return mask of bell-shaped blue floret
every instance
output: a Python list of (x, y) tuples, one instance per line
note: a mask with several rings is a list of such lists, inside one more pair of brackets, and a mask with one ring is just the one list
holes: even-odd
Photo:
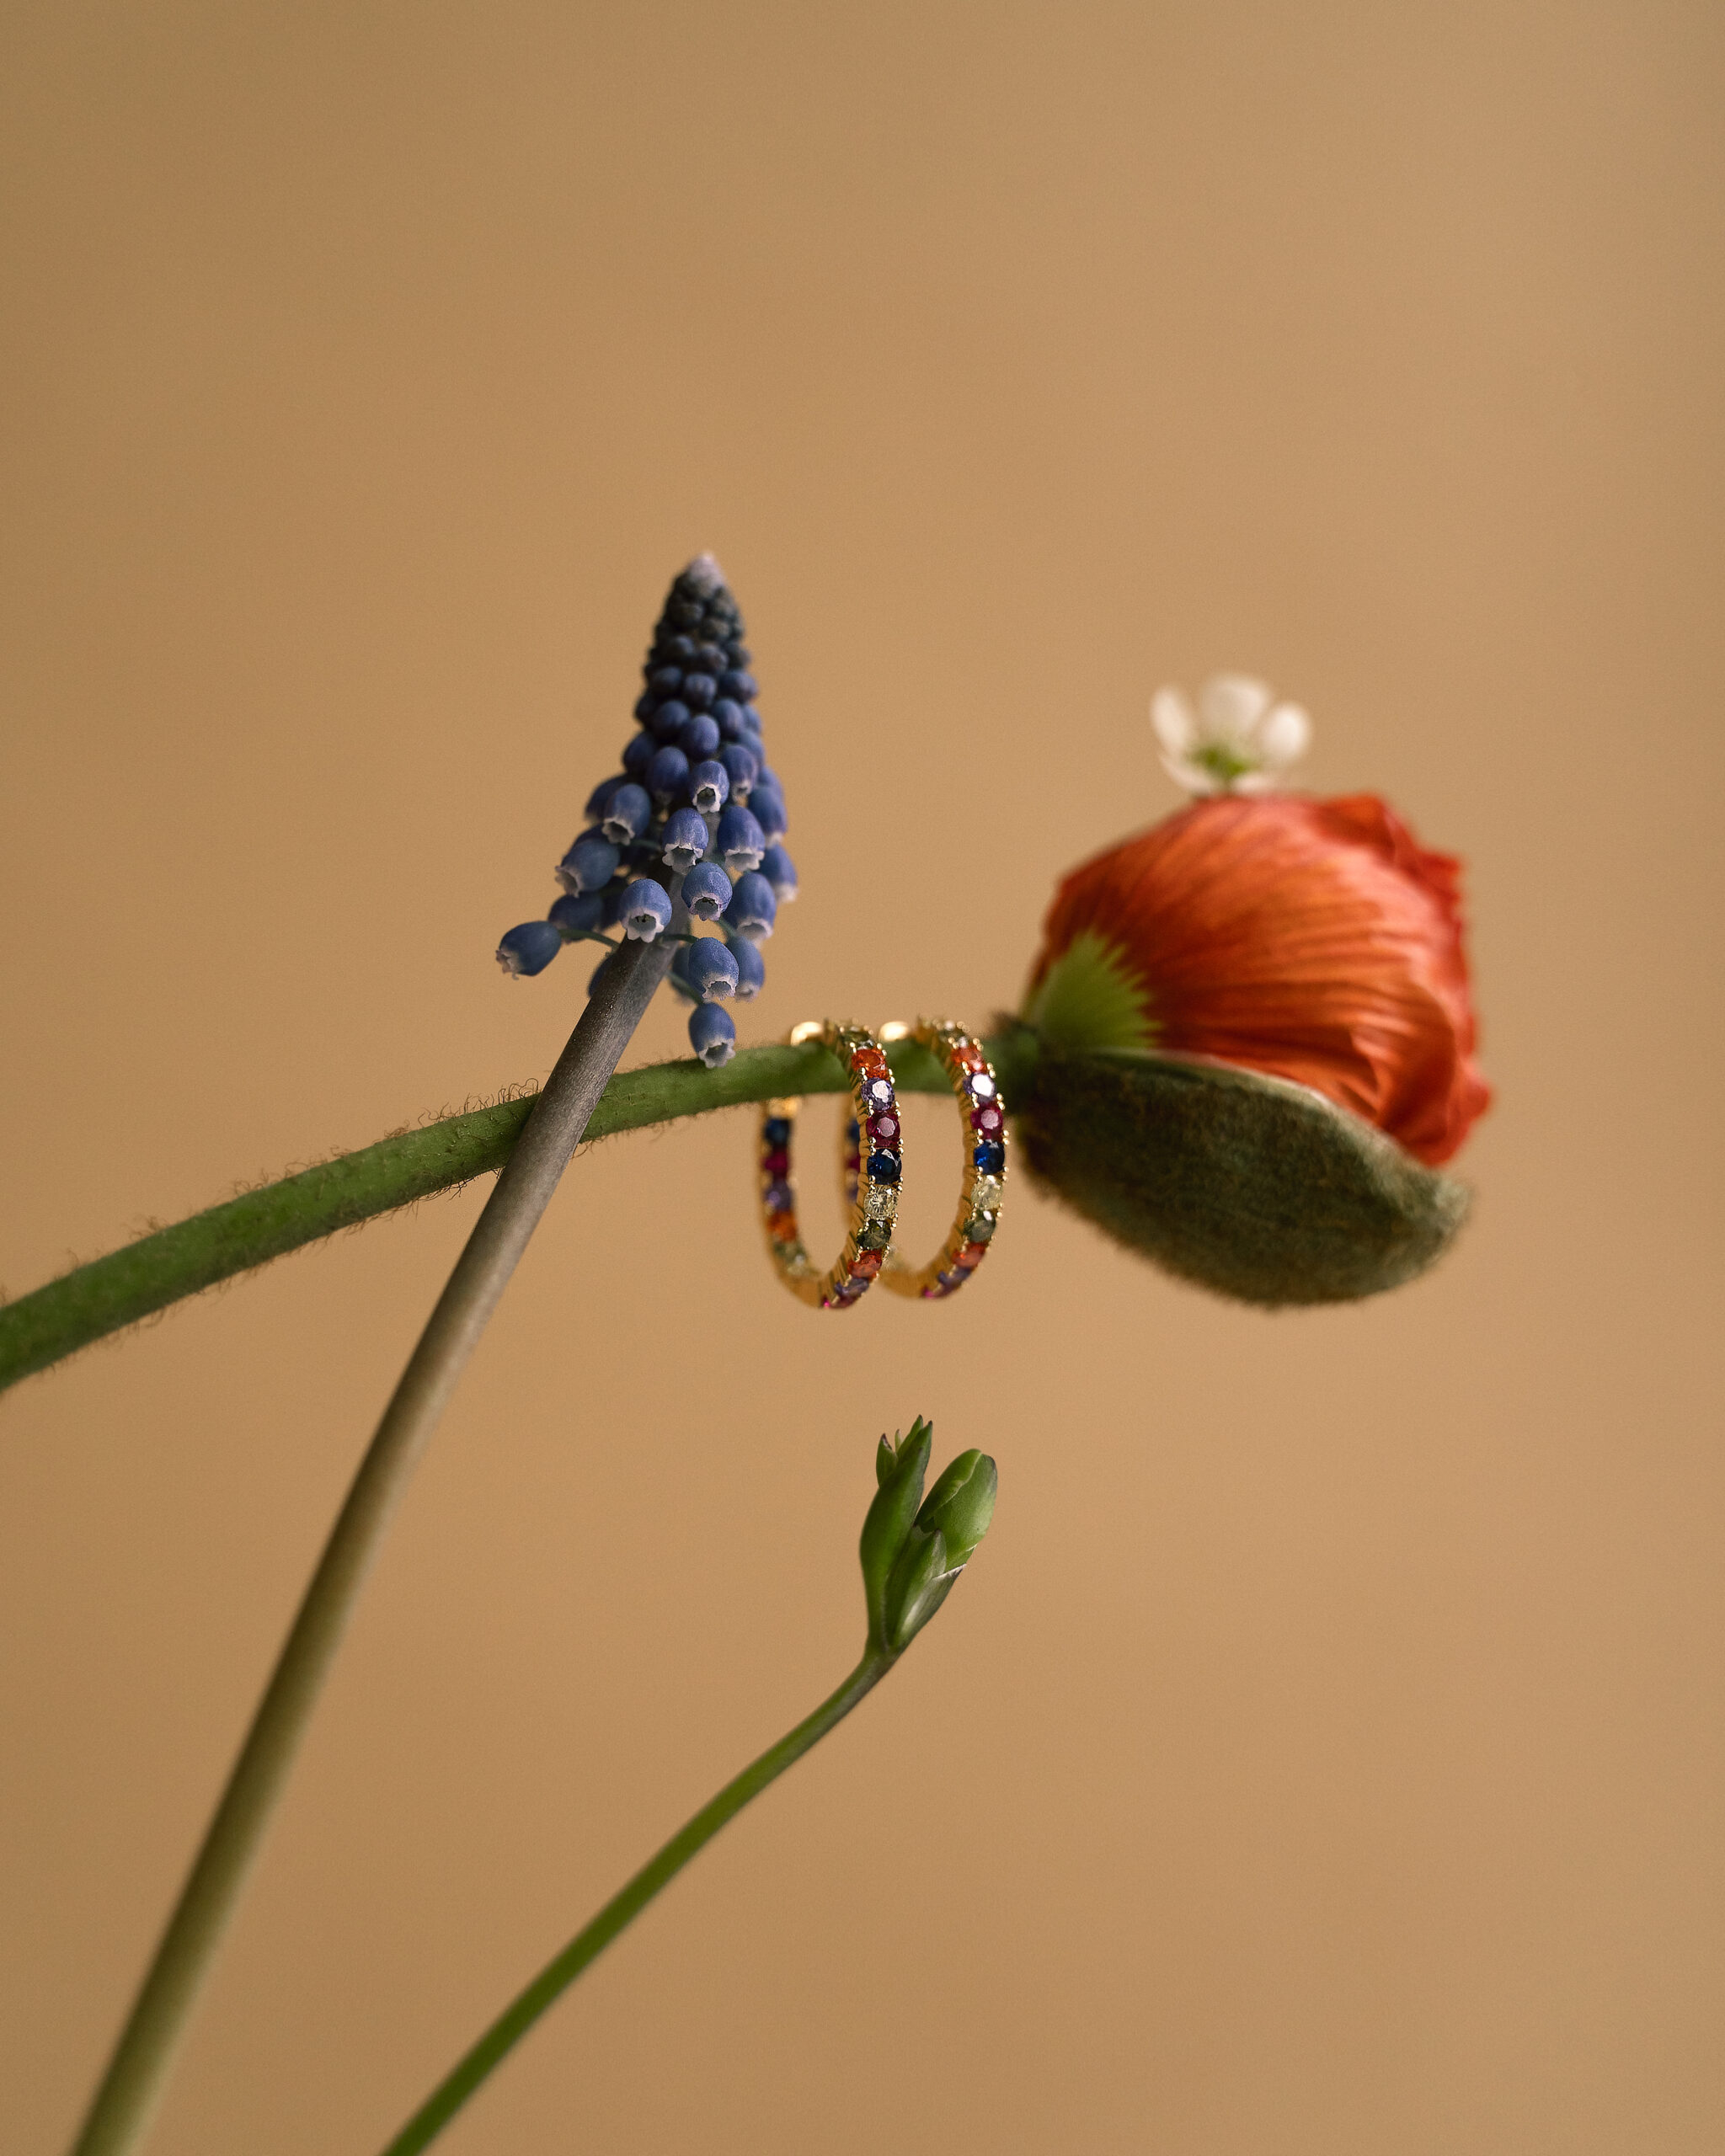
[(734, 743), (744, 739), (744, 715), (740, 706), (735, 701), (721, 696), (712, 707), (712, 715), (718, 727), (722, 740), (727, 743)]
[(688, 797), (695, 808), (704, 814), (718, 813), (725, 804), (729, 791), (729, 775), (724, 765), (713, 758), (696, 763), (688, 773)]
[(734, 994), (737, 1001), (752, 1000), (764, 985), (766, 970), (763, 958), (757, 945), (740, 936), (727, 933), (727, 946), (737, 964), (739, 979)]
[(683, 675), (680, 692), (683, 700), (692, 708), (704, 708), (714, 701), (718, 684), (711, 675), (697, 671)]
[(732, 883), (729, 876), (717, 862), (703, 861), (690, 870), (684, 883), (681, 895), (692, 917), (701, 921), (718, 921), (732, 900)]
[(719, 749), (718, 760), (724, 766), (730, 782), (730, 799), (745, 803), (759, 774), (759, 759), (749, 746), (734, 741)]
[(533, 976), (542, 971), (562, 947), (563, 940), (557, 929), (547, 921), (536, 921), (514, 927), (502, 937), (496, 951), (497, 962), (505, 973), (512, 976)]
[(775, 844), (766, 848), (759, 864), (761, 872), (772, 887), (777, 899), (782, 904), (797, 898), (798, 889), (797, 873), (791, 857), (782, 846)]
[(554, 902), (547, 918), (566, 940), (598, 930), (606, 907), (601, 893), (596, 891), (563, 896)]
[(673, 744), (690, 714), (688, 706), (680, 700), (673, 699), (657, 706), (647, 723), (654, 739), (661, 744)]
[(657, 750), (649, 767), (648, 785), (654, 798), (663, 803), (669, 803), (685, 794), (689, 776), (689, 760), (681, 750), (668, 744)]
[(715, 720), (705, 712), (691, 714), (678, 731), (677, 744), (693, 762), (713, 756), (719, 747), (721, 738), (720, 729)]
[(717, 1069), (729, 1060), (735, 1049), (735, 1027), (729, 1012), (718, 1004), (704, 1003), (698, 1006), (689, 1018), (689, 1037), (695, 1054), (708, 1069)]
[(736, 960), (724, 943), (714, 938), (702, 938), (685, 947), (684, 977), (704, 1002), (727, 1001), (734, 995), (738, 984), (740, 969)]
[(622, 752), (622, 761), (624, 771), (629, 778), (638, 782), (644, 781), (655, 750), (654, 739), (649, 732), (638, 732), (630, 740)]
[(619, 850), (595, 830), (578, 837), (553, 872), (565, 891), (574, 894), (601, 889), (616, 873), (620, 862)]
[(686, 874), (705, 856), (710, 839), (706, 821), (695, 808), (686, 807), (675, 810), (666, 822), (660, 837), (663, 859), (674, 873)]
[(783, 798), (777, 785), (769, 782), (763, 772), (751, 792), (750, 807), (760, 824), (766, 839), (770, 844), (782, 839), (788, 830), (788, 821)]
[(627, 774), (613, 776), (601, 782), (594, 790), (586, 804), (585, 812), (589, 818), (596, 823), (602, 822), (611, 798), (619, 787), (626, 782), (627, 777)]
[(625, 782), (613, 789), (601, 825), (606, 840), (619, 847), (640, 836), (652, 821), (652, 803), (644, 787), (632, 782)]
[(650, 878), (640, 878), (628, 886), (621, 917), (628, 937), (651, 942), (669, 926), (672, 911), (670, 896), (661, 885)]
[(747, 872), (737, 879), (730, 902), (723, 917), (728, 928), (753, 943), (772, 936), (777, 910), (777, 901), (770, 884), (758, 872)]
[(758, 821), (750, 809), (734, 803), (728, 805), (719, 817), (715, 843), (728, 871), (734, 876), (761, 867), (766, 841)]
[(686, 963), (691, 945), (681, 943), (677, 946), (667, 978), (674, 992), (689, 1002), (698, 1002), (701, 999), (687, 978)]

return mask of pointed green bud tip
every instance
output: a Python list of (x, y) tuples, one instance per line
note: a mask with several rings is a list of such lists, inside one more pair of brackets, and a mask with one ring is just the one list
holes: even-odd
[(944, 1538), (947, 1568), (955, 1572), (965, 1564), (986, 1533), (993, 1515), (997, 1490), (997, 1471), (994, 1460), (974, 1448), (957, 1456), (943, 1472), (928, 1493), (916, 1518), (916, 1526), (925, 1532), (939, 1532)]

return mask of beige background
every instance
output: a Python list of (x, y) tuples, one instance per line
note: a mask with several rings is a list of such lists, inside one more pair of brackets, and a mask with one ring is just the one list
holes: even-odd
[[(729, 570), (750, 625), (806, 893), (773, 945), (751, 1038), (822, 1011), (981, 1015), (1016, 995), (1053, 878), (1090, 848), (1171, 807), (1143, 722), (1157, 681), (1245, 665), (1308, 703), (1318, 724), (1311, 782), (1382, 791), (1470, 862), (1490, 1075), (1501, 1101), (1460, 1164), (1479, 1189), (1477, 1224), (1439, 1273), (1357, 1310), (1268, 1318), (1170, 1285), (1022, 1191), (986, 1277), (959, 1305), (820, 1322), (771, 1286), (750, 1212), (741, 1122), (599, 1149), (579, 1162), (417, 1481), (191, 2045), (155, 2144), (160, 2156), (373, 2148), (505, 1996), (695, 1803), (848, 1668), (858, 1642), (852, 1546), (883, 1425), (932, 1413), (943, 1453), (974, 1441), (998, 1455), (996, 1533), (937, 1630), (842, 1734), (732, 1830), (538, 2032), (447, 2140), (462, 2154), (1150, 2150), (1160, 2156), (1698, 2156), (1722, 2143), (1720, 610), (1722, 19), (1717, 8), (1615, 4), (19, 6), (7, 10), (0, 154), (5, 159), (3, 1281), (17, 1291), (254, 1177), (547, 1069), (578, 1007), (584, 966), (511, 987), (489, 957), (504, 926), (544, 908), (549, 867), (625, 733), (634, 669), (669, 574), (702, 545)], [(67, 2134), (204, 1820), (345, 1477), (481, 1197), (476, 1189), (252, 1279), (35, 1382), (3, 1407), (0, 1539), (0, 2147), (50, 2156)]]

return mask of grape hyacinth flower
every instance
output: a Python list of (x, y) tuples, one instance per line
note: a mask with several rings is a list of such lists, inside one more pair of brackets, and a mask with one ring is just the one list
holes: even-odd
[(782, 786), (767, 760), (742, 618), (715, 560), (702, 554), (674, 580), (643, 668), (644, 688), (633, 709), (638, 731), (586, 802), (587, 824), (553, 872), (563, 892), (545, 919), (512, 928), (498, 945), (498, 962), (507, 974), (529, 978), (543, 971), (565, 942), (596, 941), (615, 950), (622, 941), (668, 937), (679, 944), (670, 985), (695, 1006), (689, 1032), (695, 1054), (715, 1069), (734, 1052), (734, 1025), (716, 999), (751, 1000), (765, 982), (759, 942), (772, 933), (778, 905), (796, 894), (796, 873), (781, 843), (788, 827)]

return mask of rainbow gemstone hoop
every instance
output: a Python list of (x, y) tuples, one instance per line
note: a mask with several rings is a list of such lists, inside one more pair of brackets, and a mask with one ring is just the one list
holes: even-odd
[(912, 1038), (932, 1053), (948, 1075), (959, 1104), (964, 1149), (964, 1174), (961, 1195), (953, 1225), (937, 1257), (918, 1271), (892, 1253), (882, 1274), (884, 1283), (895, 1294), (926, 1299), (943, 1299), (957, 1292), (980, 1264), (996, 1231), (1008, 1161), (1006, 1110), (996, 1075), (979, 1043), (951, 1022), (921, 1020), (914, 1028), (895, 1022), (881, 1027), (882, 1040)]
[[(804, 1247), (797, 1218), (791, 1148), (801, 1097), (775, 1098), (765, 1103), (760, 1127), (758, 1161), (763, 1216), (769, 1252), (777, 1275), (798, 1298), (816, 1308), (844, 1310), (858, 1301), (879, 1273), (891, 1244), (902, 1166), (898, 1107), (891, 1074), (880, 1044), (867, 1030), (828, 1021), (805, 1022), (793, 1027), (787, 1039), (793, 1046), (818, 1039), (834, 1056), (850, 1077), (853, 1113), (841, 1131), (841, 1158), (852, 1214), (845, 1245), (836, 1263), (822, 1273)], [(866, 1158), (860, 1140), (868, 1136)]]

